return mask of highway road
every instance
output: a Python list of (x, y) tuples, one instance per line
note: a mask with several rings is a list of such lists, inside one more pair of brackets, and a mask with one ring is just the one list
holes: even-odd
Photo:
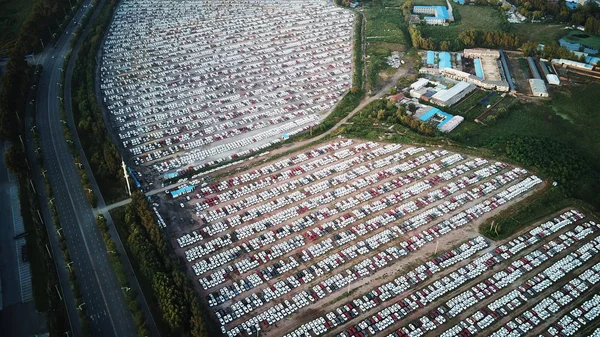
[[(60, 79), (65, 57), (70, 48), (74, 23), (72, 21), (54, 47), (46, 50), (42, 63), (44, 69), (40, 80), (37, 98), (36, 125), (44, 160), (54, 197), (52, 201), (57, 208), (60, 221), (63, 227), (62, 235), (66, 237), (69, 251), (81, 289), (87, 312), (90, 319), (92, 334), (96, 336), (136, 336), (133, 317), (125, 302), (125, 297), (110, 263), (107, 250), (100, 233), (95, 224), (95, 214), (85, 196), (77, 169), (67, 146), (59, 111)], [(88, 0), (80, 12), (74, 17), (73, 21), (80, 22), (82, 15), (87, 11), (96, 10), (88, 6), (92, 1)], [(71, 323), (78, 319), (73, 314), (72, 298), (66, 298)], [(49, 232), (53, 229), (50, 219), (45, 217)], [(74, 327), (74, 333), (77, 337), (81, 331)], [(38, 190), (43, 187), (38, 184)], [(66, 287), (61, 278), (61, 284)]]

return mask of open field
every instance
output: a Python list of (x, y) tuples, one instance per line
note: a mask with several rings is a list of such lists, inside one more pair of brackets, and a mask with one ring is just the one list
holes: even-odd
[(188, 169), (194, 170), (251, 154), (319, 124), (352, 86), (352, 35), (354, 16), (352, 12), (322, 1), (286, 1), (262, 2), (250, 7), (243, 3), (205, 1), (193, 6), (186, 2), (128, 0), (119, 6), (109, 30), (102, 59), (101, 88), (105, 105), (110, 113), (111, 123), (130, 159), (147, 176), (181, 173)]
[(495, 31), (500, 30), (502, 22), (501, 14), (498, 10), (489, 6), (453, 5), (455, 18), (458, 12), (460, 19), (456, 22), (446, 26), (425, 25), (421, 27), (423, 37), (427, 38), (429, 37), (438, 42), (446, 40), (449, 41), (454, 41), (458, 36), (462, 32), (470, 29), (474, 29), (486, 31)]
[(522, 43), (523, 42), (536, 42), (545, 44), (554, 41), (556, 41), (566, 34), (569, 30), (564, 30), (565, 24), (555, 24), (525, 23), (520, 24), (512, 24), (510, 30), (512, 32), (518, 35)]
[[(338, 329), (331, 321), (341, 319), (345, 322), (358, 315), (358, 311), (345, 315), (333, 309), (348, 301), (359, 301), (368, 292), (392, 281), (402, 273), (431, 258), (434, 253), (455, 248), (466, 239), (474, 239), (471, 244), (483, 249), (488, 245), (478, 237), (478, 226), (491, 216), (542, 187), (542, 181), (525, 170), (505, 164), (439, 149), (359, 141), (341, 138), (263, 166), (240, 172), (200, 188), (187, 197), (160, 203), (158, 210), (169, 227), (170, 236), (177, 253), (188, 261), (189, 273), (197, 282), (198, 290), (204, 295), (212, 311), (229, 335), (248, 334), (259, 326), (262, 336), (282, 336), (302, 329), (301, 324), (313, 324), (309, 330), (333, 333)], [(382, 302), (370, 297), (355, 309), (367, 313)], [(470, 255), (475, 252), (464, 245), (458, 252)], [(191, 225), (181, 206), (193, 217)], [(332, 318), (329, 312), (346, 317)]]
[(393, 51), (403, 52), (407, 50), (407, 38), (405, 34), (405, 23), (400, 9), (385, 9), (378, 7), (366, 6), (364, 13), (366, 23), (365, 30), (366, 51), (367, 57), (366, 65), (367, 83), (367, 89), (374, 92), (380, 89), (387, 78), (393, 74), (396, 70), (387, 64), (387, 59)]
[[(572, 195), (589, 203), (596, 206), (600, 205), (600, 197), (596, 192), (600, 185), (597, 175), (600, 170), (600, 139), (597, 133), (600, 123), (594, 112), (600, 103), (598, 95), (594, 94), (600, 90), (600, 85), (576, 86), (560, 88), (553, 91), (553, 98), (551, 102), (513, 104), (508, 108), (509, 113), (505, 118), (499, 119), (492, 127), (486, 127), (475, 123), (463, 122), (449, 137), (465, 145), (480, 147), (489, 147), (501, 140), (505, 140), (518, 137), (528, 137), (532, 139), (546, 139), (547, 147), (534, 149), (529, 155), (521, 155), (517, 160), (522, 162), (540, 151), (549, 158), (561, 156), (561, 153), (549, 153), (550, 145), (554, 144), (561, 148), (568, 148), (569, 153), (585, 162), (571, 165), (571, 169), (577, 172), (566, 181), (566, 186)], [(542, 165), (538, 169), (545, 170), (548, 166)]]
[(563, 37), (566, 41), (573, 43), (578, 43), (600, 50), (600, 37), (595, 35), (590, 34), (577, 30), (570, 30), (567, 35)]
[(36, 1), (34, 0), (0, 0), (0, 57), (7, 57), (7, 52), (17, 36), (25, 19), (30, 12), (33, 5)]

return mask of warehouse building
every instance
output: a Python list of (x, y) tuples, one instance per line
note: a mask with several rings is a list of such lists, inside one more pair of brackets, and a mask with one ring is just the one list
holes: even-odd
[(452, 88), (439, 91), (431, 97), (430, 101), (435, 104), (442, 106), (451, 106), (459, 101), (471, 92), (477, 87), (469, 83), (461, 81), (455, 84)]
[(535, 62), (532, 57), (528, 57), (527, 59), (533, 78), (537, 79), (541, 79), (541, 77), (536, 65)]
[(566, 66), (580, 69), (589, 71), (593, 70), (593, 66), (588, 64), (571, 60), (567, 59), (552, 59), (552, 63), (554, 64), (558, 64), (562, 66)]
[(530, 79), (528, 80), (531, 90), (533, 96), (538, 97), (548, 97), (549, 95), (545, 84), (543, 80), (541, 79), (533, 78), (535, 79)]
[(424, 17), (425, 23), (432, 25), (443, 25), (454, 20), (453, 16), (448, 10), (445, 6), (413, 6), (413, 13), (418, 14), (423, 14), (434, 15), (432, 16), (428, 16)]
[(552, 66), (546, 62), (542, 61), (540, 61), (540, 66), (545, 77), (547, 82), (552, 85), (560, 85), (560, 80), (552, 68)]
[(440, 72), (443, 76), (453, 79), (470, 83), (482, 88), (489, 90), (495, 90), (499, 91), (508, 92), (510, 89), (509, 83), (505, 80), (493, 81), (481, 78), (475, 75), (455, 69), (448, 68), (446, 69), (441, 69)]

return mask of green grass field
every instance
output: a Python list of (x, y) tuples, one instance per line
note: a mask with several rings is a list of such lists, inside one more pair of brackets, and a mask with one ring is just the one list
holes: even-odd
[(32, 7), (36, 0), (0, 0), (0, 56), (6, 56), (7, 50), (11, 46), (20, 30), (22, 24), (24, 20), (30, 12)]
[(563, 38), (569, 42), (575, 43), (579, 43), (596, 49), (600, 49), (600, 36), (593, 35), (577, 30), (570, 30), (566, 36)]
[[(578, 153), (582, 155), (595, 171), (600, 173), (600, 138), (597, 131), (600, 127), (600, 120), (597, 115), (597, 108), (600, 104), (600, 96), (596, 94), (600, 91), (600, 84), (557, 89), (552, 94), (552, 101), (541, 103), (515, 104), (510, 108), (511, 112), (509, 116), (498, 121), (495, 125), (488, 127), (466, 121), (450, 134), (450, 138), (472, 146), (486, 146), (490, 140), (496, 137), (511, 135), (547, 137), (562, 142)], [(600, 205), (600, 195), (591, 187), (597, 185), (600, 180), (596, 177), (582, 177), (581, 186), (578, 197), (596, 205)]]
[(403, 30), (404, 21), (401, 10), (397, 9), (383, 9), (379, 7), (372, 6), (365, 9), (364, 14), (366, 25), (365, 33), (367, 61), (366, 63), (367, 85), (367, 89), (375, 92), (381, 87), (387, 76), (395, 70), (387, 64), (387, 57), (391, 55), (392, 51), (406, 51), (407, 38)]
[(498, 10), (490, 6), (482, 6), (460, 5), (453, 4), (455, 16), (461, 18), (448, 26), (423, 25), (422, 32), (424, 37), (431, 37), (437, 42), (445, 40), (452, 41), (456, 39), (461, 32), (471, 29), (476, 29), (486, 31), (495, 31), (499, 30), (503, 21), (501, 14)]
[(393, 9), (369, 8), (365, 10), (365, 17), (366, 23), (365, 36), (368, 42), (374, 42), (372, 41), (382, 42), (402, 44), (406, 44), (406, 38), (402, 29), (401, 26), (404, 22), (401, 10)]
[(512, 32), (518, 35), (522, 43), (527, 42), (548, 43), (552, 41), (556, 41), (564, 35), (566, 30), (564, 29), (565, 25), (561, 25), (555, 24), (550, 25), (538, 23), (524, 23), (520, 24), (511, 24), (511, 32)]

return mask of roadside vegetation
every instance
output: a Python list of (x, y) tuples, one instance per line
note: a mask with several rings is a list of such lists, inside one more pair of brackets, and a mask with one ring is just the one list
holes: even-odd
[(186, 336), (201, 337), (219, 334), (208, 325), (209, 319), (192, 284), (191, 280), (183, 271), (183, 266), (173, 252), (169, 250), (167, 242), (157, 224), (153, 213), (150, 209), (147, 198), (140, 192), (135, 192), (132, 196), (132, 202), (124, 208), (114, 210), (110, 213), (121, 237), (126, 238), (126, 249), (136, 272), (141, 286), (162, 336)]
[(72, 101), (73, 115), (77, 128), (77, 132), (87, 158), (106, 203), (112, 203), (126, 198), (125, 183), (121, 167), (121, 157), (117, 148), (112, 142), (110, 135), (104, 122), (103, 114), (100, 104), (96, 99), (95, 91), (95, 80), (96, 58), (100, 44), (111, 19), (117, 1), (111, 0), (105, 6), (96, 19), (95, 27), (90, 33), (81, 46), (73, 73), (72, 86)]
[(0, 3), (2, 10), (0, 13), (0, 58), (7, 55), (12, 46), (15, 41), (15, 37), (18, 36), (19, 29), (31, 11), (31, 8), (36, 0), (5, 0)]

